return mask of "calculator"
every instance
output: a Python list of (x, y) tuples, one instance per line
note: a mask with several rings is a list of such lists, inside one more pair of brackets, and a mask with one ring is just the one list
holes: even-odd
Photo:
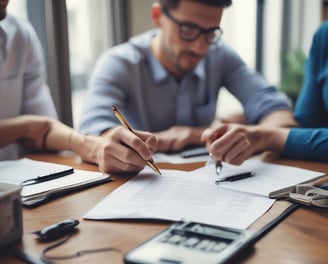
[(207, 264), (228, 263), (233, 258), (248, 249), (253, 247), (254, 243), (254, 233), (248, 230), (243, 230), (212, 225), (189, 221), (180, 221), (173, 224), (161, 232), (130, 251), (124, 255), (124, 263), (129, 264), (183, 264), (188, 263), (192, 264), (207, 263)]

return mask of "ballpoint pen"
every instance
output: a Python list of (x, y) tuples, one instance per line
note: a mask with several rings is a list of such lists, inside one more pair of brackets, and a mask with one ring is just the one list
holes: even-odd
[(215, 166), (216, 174), (219, 175), (221, 173), (222, 169), (222, 162), (221, 161), (217, 161), (215, 164)]
[(215, 182), (217, 184), (218, 184), (225, 181), (229, 181), (231, 182), (240, 180), (254, 176), (255, 176), (255, 173), (253, 172), (244, 172), (242, 173), (241, 173), (229, 176), (223, 177)]
[[(113, 105), (112, 106), (112, 110), (117, 119), (118, 119), (123, 126), (137, 136), (138, 136), (134, 130), (130, 125), (128, 122), (118, 109)], [(151, 160), (146, 160), (148, 166), (151, 167), (154, 171), (160, 175), (161, 175), (161, 173), (159, 169), (154, 163), (153, 159), (149, 159)]]
[(52, 173), (48, 175), (38, 176), (34, 178), (32, 178), (25, 180), (21, 183), (21, 186), (25, 186), (34, 184), (43, 182), (48, 181), (61, 177), (69, 175), (73, 173), (74, 171), (74, 169), (73, 168), (69, 168), (69, 169), (54, 173)]

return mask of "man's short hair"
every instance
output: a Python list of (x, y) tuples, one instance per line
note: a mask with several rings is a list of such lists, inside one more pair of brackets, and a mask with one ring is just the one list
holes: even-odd
[[(199, 2), (200, 3), (211, 6), (218, 6), (227, 7), (231, 5), (232, 4), (232, 0), (188, 0), (189, 1)], [(159, 0), (160, 5), (169, 9), (174, 9), (178, 7), (181, 1), (182, 0)]]

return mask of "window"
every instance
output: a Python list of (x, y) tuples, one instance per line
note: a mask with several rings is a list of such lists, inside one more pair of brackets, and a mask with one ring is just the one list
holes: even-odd
[(66, 0), (68, 22), (69, 40), (70, 64), (72, 91), (72, 107), (74, 127), (77, 127), (79, 122), (79, 116), (81, 112), (81, 105), (84, 99), (85, 92), (87, 87), (87, 83), (95, 63), (100, 56), (112, 44), (110, 28), (111, 30), (110, 8), (107, 0)]
[(255, 69), (255, 50), (256, 40), (256, 0), (250, 0), (246, 1), (242, 0), (234, 0), (232, 5), (225, 9), (222, 19), (221, 24), (221, 28), (223, 29), (224, 33), (222, 37), (225, 42), (226, 42), (236, 50), (249, 67)]
[[(224, 33), (222, 39), (227, 43), (235, 50), (236, 50), (241, 57), (250, 68), (255, 69), (255, 65), (256, 59), (255, 55), (256, 35), (256, 0), (250, 0), (246, 1), (242, 0), (234, 0), (232, 5), (225, 9), (220, 26), (223, 30)], [(218, 102), (217, 113), (218, 116), (223, 117), (234, 113), (238, 113), (242, 112), (241, 104), (224, 88), (220, 90), (220, 94)]]
[(27, 13), (26, 0), (16, 0), (14, 1), (10, 1), (7, 8), (8, 12), (13, 14), (21, 18), (27, 19)]

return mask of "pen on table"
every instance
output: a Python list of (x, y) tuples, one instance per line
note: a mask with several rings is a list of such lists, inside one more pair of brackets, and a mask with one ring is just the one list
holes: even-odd
[[(123, 126), (134, 134), (138, 136), (134, 130), (130, 125), (128, 122), (118, 109), (113, 105), (112, 106), (112, 110), (114, 114)], [(161, 173), (159, 169), (154, 163), (153, 159), (149, 159), (151, 160), (146, 160), (148, 166), (151, 167), (154, 171), (160, 175), (161, 175)]]
[(48, 181), (61, 177), (71, 174), (75, 171), (73, 170), (75, 169), (71, 168), (60, 172), (54, 173), (48, 175), (40, 176), (33, 178), (28, 179), (23, 181), (21, 184), (21, 186), (25, 186), (34, 184), (43, 182)]
[(231, 182), (240, 180), (254, 176), (255, 176), (255, 173), (253, 172), (244, 172), (242, 173), (241, 173), (225, 177), (223, 177), (215, 182), (217, 184), (218, 184), (225, 181), (229, 181)]

